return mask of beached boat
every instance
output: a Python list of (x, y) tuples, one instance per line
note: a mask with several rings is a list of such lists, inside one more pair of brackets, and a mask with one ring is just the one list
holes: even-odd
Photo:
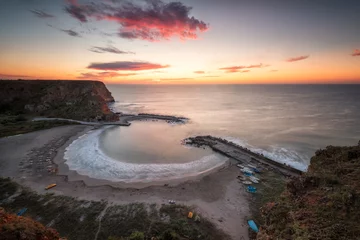
[(245, 166), (241, 164), (237, 164), (236, 166), (240, 168), (244, 168)]
[(252, 177), (254, 176), (250, 176), (249, 178), (251, 182), (255, 183), (259, 183), (259, 181), (257, 180), (255, 180), (257, 179)]
[(251, 185), (253, 183), (249, 181), (243, 181), (242, 183), (246, 185)]
[(52, 184), (48, 185), (45, 189), (46, 190), (48, 190), (56, 186), (56, 184)]

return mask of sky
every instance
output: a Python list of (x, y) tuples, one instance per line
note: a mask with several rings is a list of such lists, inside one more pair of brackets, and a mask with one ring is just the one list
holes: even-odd
[(214, 83), (218, 84), (325, 83), (360, 83), (360, 0), (354, 0), (182, 0), (178, 1), (156, 0), (50, 0), (0, 0), (0, 79), (54, 79), (77, 80), (99, 80), (109, 83), (140, 84), (191, 84)]

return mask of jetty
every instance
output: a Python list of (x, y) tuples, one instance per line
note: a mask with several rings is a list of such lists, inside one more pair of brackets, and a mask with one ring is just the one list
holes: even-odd
[(262, 155), (251, 151), (248, 149), (234, 143), (221, 138), (210, 136), (198, 136), (196, 137), (191, 137), (184, 140), (184, 144), (191, 145), (197, 147), (209, 147), (214, 151), (226, 156), (237, 161), (241, 164), (248, 165), (248, 164), (259, 165), (269, 168), (282, 174), (286, 176), (298, 176), (302, 174), (302, 171), (296, 169), (284, 164), (277, 162)]
[(32, 122), (33, 121), (66, 121), (70, 122), (84, 125), (97, 126), (99, 127), (108, 125), (119, 126), (130, 126), (132, 121), (149, 120), (159, 120), (166, 121), (170, 123), (184, 123), (189, 119), (182, 117), (170, 116), (164, 115), (148, 114), (142, 113), (137, 115), (133, 114), (123, 114), (119, 115), (119, 121), (84, 121), (72, 119), (60, 118), (51, 118), (41, 117), (33, 118)]

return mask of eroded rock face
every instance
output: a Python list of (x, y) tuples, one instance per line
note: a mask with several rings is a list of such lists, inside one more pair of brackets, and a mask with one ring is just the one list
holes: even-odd
[(0, 81), (0, 112), (13, 111), (22, 112), (51, 117), (58, 117), (85, 120), (95, 120), (98, 115), (104, 120), (117, 120), (117, 116), (109, 110), (107, 103), (115, 100), (111, 94), (103, 83), (98, 81), (51, 81), (29, 80), (20, 80), (16, 81)]

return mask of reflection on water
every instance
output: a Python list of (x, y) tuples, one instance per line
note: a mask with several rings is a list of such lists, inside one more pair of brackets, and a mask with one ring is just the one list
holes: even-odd
[(183, 116), (191, 118), (191, 122), (186, 130), (187, 135), (199, 135), (210, 134), (222, 137), (230, 137), (244, 144), (264, 151), (268, 156), (285, 161), (296, 161), (300, 163), (308, 164), (310, 158), (314, 153), (316, 149), (330, 145), (346, 145), (355, 144), (360, 138), (360, 85), (229, 85), (196, 85), (186, 86), (140, 85), (107, 85), (117, 102), (113, 106), (117, 111), (130, 112), (143, 112)]
[(113, 127), (106, 130), (100, 135), (100, 146), (104, 153), (114, 159), (122, 162), (137, 163), (183, 163), (193, 161), (213, 153), (209, 150), (194, 148), (189, 149), (180, 143), (184, 138), (188, 137), (191, 130), (188, 125), (173, 125), (160, 121), (156, 122), (150, 121), (148, 122), (133, 122), (130, 127)]
[(180, 144), (186, 130), (179, 126), (171, 126), (163, 122), (149, 123), (136, 122), (130, 127), (121, 127), (103, 128), (91, 131), (71, 143), (66, 149), (64, 157), (70, 169), (78, 172), (79, 174), (88, 176), (92, 178), (109, 180), (115, 182), (137, 183), (162, 182), (166, 182), (172, 180), (184, 180), (206, 174), (226, 164), (227, 158), (217, 154), (213, 153), (209, 150), (186, 147)]

